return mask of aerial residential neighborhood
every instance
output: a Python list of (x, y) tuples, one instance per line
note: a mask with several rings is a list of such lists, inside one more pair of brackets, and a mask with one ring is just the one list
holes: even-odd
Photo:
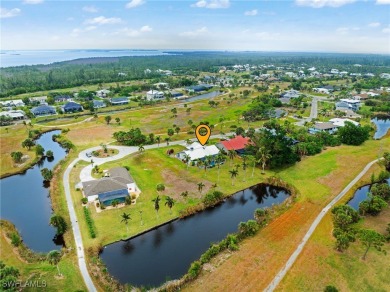
[(75, 1), (7, 0), (1, 2), (0, 110), (0, 289), (6, 291), (283, 291), (389, 291), (390, 221), (390, 65), (389, 2), (384, 0), (361, 1), (296, 0), (278, 1), (199, 0), (181, 1)]

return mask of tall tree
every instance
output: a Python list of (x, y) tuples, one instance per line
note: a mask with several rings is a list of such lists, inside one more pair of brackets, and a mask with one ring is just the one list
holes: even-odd
[(122, 222), (126, 225), (127, 233), (128, 235), (128, 223), (130, 219), (131, 221), (131, 217), (129, 213), (125, 213), (125, 211), (121, 216), (121, 222)]
[(154, 206), (156, 213), (157, 219), (158, 217), (158, 213), (160, 206), (159, 204), (161, 199), (160, 199), (159, 195), (154, 199), (151, 201), (154, 202)]
[(231, 165), (233, 160), (236, 156), (237, 154), (235, 150), (231, 149), (230, 151), (229, 149), (227, 154), (230, 160), (230, 167)]
[(55, 214), (51, 216), (50, 221), (50, 225), (54, 226), (57, 230), (56, 235), (62, 236), (67, 230), (68, 228), (68, 226), (65, 220), (62, 216)]
[(236, 169), (232, 169), (234, 170), (229, 170), (229, 172), (231, 176), (232, 182), (232, 187), (234, 184), (234, 177), (235, 179), (238, 175), (238, 170)]
[(265, 167), (267, 163), (271, 157), (270, 152), (264, 147), (260, 147), (258, 150), (257, 156), (258, 158), (258, 164), (259, 162), (262, 166), (262, 174), (266, 173), (265, 172)]
[(203, 182), (200, 182), (197, 184), (199, 193), (202, 193), (202, 191), (205, 185)]
[(375, 248), (376, 250), (384, 252), (382, 249), (383, 244), (384, 245), (385, 241), (385, 237), (379, 233), (374, 230), (368, 229), (361, 229), (358, 235), (358, 237), (363, 245), (367, 248), (366, 249), (362, 258), (364, 261), (366, 258), (366, 256), (368, 252), (371, 247)]
[(186, 154), (184, 154), (183, 159), (187, 166), (187, 170), (189, 166), (189, 162), (191, 161), (191, 159), (190, 155)]
[(57, 267), (58, 275), (61, 275), (58, 265), (58, 264), (60, 261), (62, 256), (61, 252), (57, 250), (52, 250), (54, 251), (50, 251), (47, 255), (47, 261), (51, 264), (56, 266)]
[(109, 114), (108, 116), (105, 116), (104, 118), (106, 122), (107, 125), (109, 125), (110, 121), (111, 123), (112, 118)]
[(165, 205), (169, 207), (170, 211), (171, 215), (172, 213), (172, 207), (174, 206), (175, 202), (172, 197), (167, 196), (166, 199)]
[(35, 145), (34, 141), (29, 138), (25, 139), (22, 143), (22, 147), (24, 148), (27, 148), (29, 150)]
[(158, 144), (158, 148), (159, 147), (161, 140), (161, 136), (156, 136), (156, 140)]
[(17, 163), (21, 162), (21, 160), (23, 156), (22, 152), (18, 151), (16, 152), (11, 152), (11, 156), (14, 162)]

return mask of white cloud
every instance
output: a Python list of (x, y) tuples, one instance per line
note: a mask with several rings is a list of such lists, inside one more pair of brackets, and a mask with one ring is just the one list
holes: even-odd
[(196, 37), (202, 35), (204, 35), (208, 33), (208, 31), (207, 27), (202, 27), (202, 28), (192, 31), (188, 31), (180, 33), (179, 36), (190, 37)]
[(150, 26), (146, 25), (142, 27), (141, 27), (140, 31), (143, 32), (151, 32), (153, 30)]
[(314, 8), (331, 7), (338, 7), (355, 2), (357, 0), (295, 0), (296, 5), (301, 6), (306, 6)]
[(383, 5), (390, 4), (390, 0), (376, 0), (376, 4), (381, 5)]
[(90, 13), (97, 13), (98, 11), (98, 9), (94, 6), (85, 6), (81, 9), (84, 11)]
[(144, 0), (131, 0), (130, 2), (126, 4), (126, 8), (129, 9), (131, 9), (142, 5), (146, 3), (146, 1)]
[(146, 25), (144, 26), (143, 26), (139, 29), (135, 29), (126, 27), (114, 32), (113, 35), (124, 35), (130, 37), (136, 37), (141, 35), (141, 34), (150, 32), (153, 30), (150, 26)]
[(382, 29), (382, 32), (385, 33), (390, 34), (390, 25), (389, 27)]
[(225, 8), (229, 8), (230, 6), (230, 1), (228, 0), (200, 0), (190, 6), (192, 7), (203, 8), (216, 9)]
[(258, 14), (258, 13), (257, 9), (253, 9), (255, 10), (246, 11), (244, 14), (244, 15), (249, 16), (254, 16)]
[(20, 14), (21, 10), (18, 8), (8, 9), (0, 7), (0, 18), (9, 18), (14, 17)]
[(85, 29), (85, 31), (91, 31), (96, 29), (98, 27), (94, 26), (87, 26)]
[(44, 0), (24, 0), (23, 3), (26, 4), (32, 4), (30, 5), (40, 4), (44, 2)]
[(99, 16), (91, 19), (88, 19), (83, 23), (88, 24), (95, 24), (99, 25), (110, 24), (114, 24), (121, 23), (123, 22), (121, 18), (114, 17), (110, 18), (107, 18), (103, 16)]
[(382, 24), (379, 22), (372, 22), (374, 23), (370, 23), (369, 22), (368, 27), (378, 27)]
[(336, 29), (336, 31), (338, 34), (342, 34), (343, 35), (347, 34), (352, 31), (358, 31), (361, 29), (358, 27), (340, 27)]

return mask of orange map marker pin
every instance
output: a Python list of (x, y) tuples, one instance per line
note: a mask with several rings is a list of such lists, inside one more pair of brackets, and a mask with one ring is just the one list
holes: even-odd
[(209, 126), (208, 125), (200, 124), (202, 125), (198, 125), (195, 132), (197, 138), (199, 142), (202, 146), (206, 144), (211, 134), (211, 130)]

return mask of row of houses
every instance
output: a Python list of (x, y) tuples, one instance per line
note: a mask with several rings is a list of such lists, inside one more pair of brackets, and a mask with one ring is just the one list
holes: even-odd
[[(57, 113), (55, 108), (52, 106), (46, 105), (42, 105), (38, 106), (31, 109), (31, 113), (35, 116), (40, 116), (53, 115)], [(83, 107), (79, 104), (74, 102), (69, 102), (61, 106), (61, 111), (64, 113), (69, 113), (83, 111)]]

